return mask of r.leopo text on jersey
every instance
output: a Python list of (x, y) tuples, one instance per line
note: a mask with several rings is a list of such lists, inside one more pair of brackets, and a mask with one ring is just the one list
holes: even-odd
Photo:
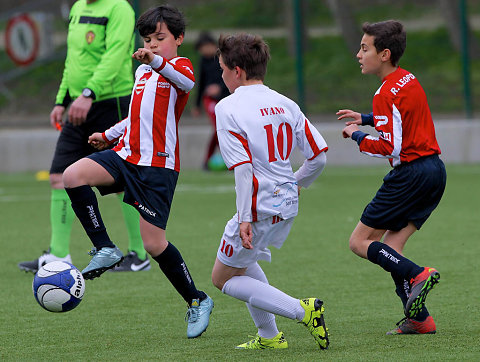
[(387, 158), (393, 167), (410, 162), (418, 158), (441, 153), (436, 139), (434, 125), (425, 93), (417, 78), (408, 71), (399, 67), (394, 71), (385, 77), (382, 84), (375, 94), (373, 100), (373, 114), (375, 122), (375, 128), (381, 137), (369, 135), (362, 140), (359, 146), (361, 152), (374, 157)]

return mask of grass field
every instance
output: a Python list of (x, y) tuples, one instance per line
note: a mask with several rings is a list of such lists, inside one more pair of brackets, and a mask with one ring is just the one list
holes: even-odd
[[(186, 339), (185, 305), (155, 264), (149, 272), (129, 273), (107, 273), (97, 280), (87, 281), (84, 299), (77, 309), (65, 314), (46, 313), (35, 301), (31, 289), (32, 275), (19, 271), (17, 262), (35, 258), (49, 246), (49, 183), (36, 181), (33, 174), (0, 174), (2, 265), (0, 277), (0, 360), (121, 361), (153, 360), (178, 361), (210, 360), (225, 361), (266, 360), (276, 361), (353, 360), (478, 360), (480, 355), (480, 285), (478, 278), (480, 247), (479, 241), (480, 165), (458, 166), (447, 166), (448, 181), (446, 192), (441, 204), (420, 232), (412, 237), (404, 253), (419, 264), (436, 267), (441, 272), (441, 282), (429, 296), (428, 305), (437, 325), (437, 335), (405, 336), (385, 336), (402, 316), (402, 308), (389, 275), (380, 268), (355, 256), (348, 248), (348, 239), (364, 207), (379, 186), (387, 167), (367, 167), (359, 168), (329, 167), (311, 188), (302, 191), (299, 215), (284, 248), (272, 251), (273, 262), (261, 264), (271, 283), (295, 297), (320, 297), (325, 301), (327, 322), (331, 335), (330, 350), (320, 351), (305, 328), (285, 318), (277, 317), (279, 329), (284, 331), (290, 348), (282, 351), (238, 351), (233, 348), (257, 332), (243, 303), (222, 294), (211, 285), (210, 275), (218, 244), (226, 221), (233, 215), (235, 206), (232, 174), (186, 171), (181, 174), (167, 231), (168, 238), (180, 249), (199, 288), (207, 292), (216, 302), (209, 329), (197, 340)], [(100, 199), (100, 207), (112, 238), (124, 251), (127, 246), (126, 231), (119, 211), (117, 197), (110, 196)], [(83, 268), (88, 262), (89, 242), (77, 220), (72, 231), (71, 254), (76, 267)]]

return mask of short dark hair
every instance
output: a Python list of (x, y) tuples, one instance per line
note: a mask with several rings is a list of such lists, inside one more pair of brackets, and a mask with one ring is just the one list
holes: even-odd
[(237, 35), (225, 36), (220, 36), (219, 43), (218, 55), (221, 55), (224, 63), (229, 69), (233, 69), (237, 66), (244, 70), (246, 73), (247, 79), (253, 79), (264, 80), (267, 68), (267, 64), (270, 58), (269, 48), (261, 36), (242, 33)]
[(368, 35), (374, 36), (374, 45), (378, 53), (385, 49), (389, 49), (391, 53), (391, 57), (390, 58), (392, 65), (397, 66), (399, 61), (405, 50), (406, 46), (406, 33), (402, 24), (395, 20), (389, 20), (375, 23), (364, 23), (362, 27), (363, 32)]
[(218, 45), (217, 42), (212, 35), (208, 32), (203, 31), (203, 32), (200, 33), (195, 43), (195, 50), (197, 50), (197, 51), (203, 46), (207, 44), (211, 44), (216, 46)]
[(139, 17), (136, 23), (136, 27), (142, 37), (144, 37), (155, 32), (158, 23), (165, 23), (176, 40), (181, 35), (185, 33), (185, 19), (182, 13), (175, 7), (168, 5), (162, 5), (148, 10)]

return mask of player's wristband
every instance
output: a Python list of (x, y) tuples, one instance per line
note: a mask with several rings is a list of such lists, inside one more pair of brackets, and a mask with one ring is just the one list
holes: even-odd
[(361, 131), (354, 131), (351, 136), (352, 140), (356, 141), (359, 146), (360, 144), (363, 140), (368, 134)]
[(362, 124), (363, 126), (368, 125), (374, 127), (374, 121), (373, 112), (372, 112), (368, 114), (361, 114)]

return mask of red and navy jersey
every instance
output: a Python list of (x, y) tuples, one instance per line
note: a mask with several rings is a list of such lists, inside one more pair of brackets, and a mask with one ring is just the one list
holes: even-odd
[(178, 125), (181, 116), (189, 96), (189, 92), (193, 87), (195, 82), (192, 65), (189, 59), (181, 57), (177, 57), (168, 61), (161, 57), (157, 56), (151, 66), (142, 64), (138, 68), (135, 75), (135, 83), (133, 88), (128, 117), (121, 122), (104, 132), (103, 137), (110, 142), (120, 138), (119, 142), (114, 149), (118, 155), (128, 162), (138, 165), (169, 168), (178, 172), (180, 168)]
[(389, 158), (390, 164), (394, 167), (404, 163), (410, 162), (418, 158), (441, 153), (436, 139), (433, 121), (425, 93), (417, 79), (413, 74), (399, 67), (397, 70), (385, 77), (382, 84), (375, 94), (373, 100), (373, 123), (380, 136), (376, 137), (368, 135), (362, 139), (358, 147), (362, 153), (377, 157)]

